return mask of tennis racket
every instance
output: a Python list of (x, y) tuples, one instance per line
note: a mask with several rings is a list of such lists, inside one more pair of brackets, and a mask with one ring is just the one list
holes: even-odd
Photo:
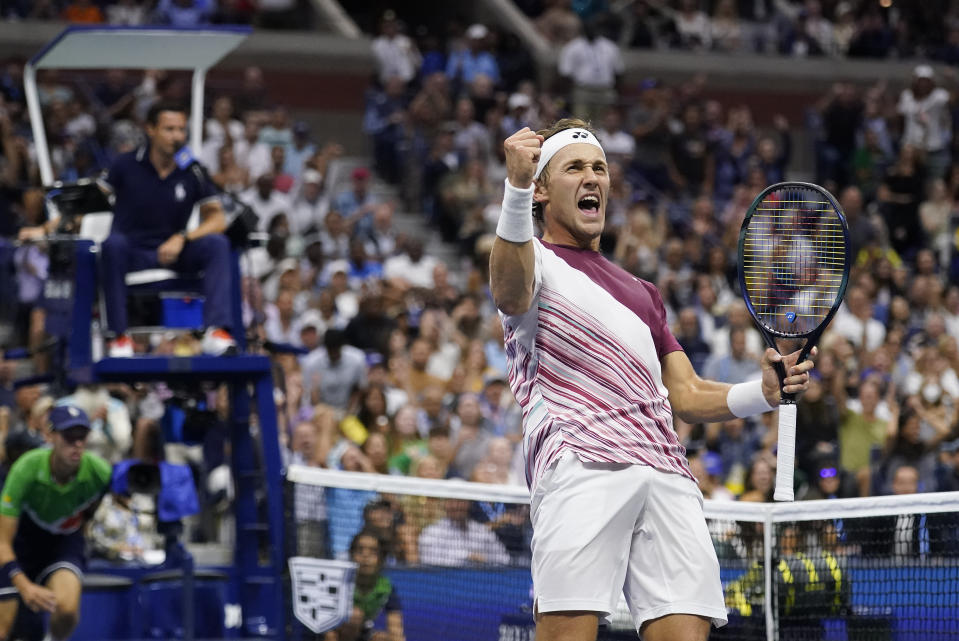
[[(805, 360), (836, 312), (844, 296), (850, 269), (848, 229), (843, 213), (833, 196), (819, 185), (797, 182), (785, 182), (769, 186), (757, 196), (747, 211), (739, 236), (739, 279), (744, 300), (767, 344), (781, 353), (788, 353), (797, 349), (799, 341), (805, 340), (796, 363)], [(793, 484), (796, 422), (796, 395), (783, 393), (780, 401), (775, 501), (790, 501), (794, 499)], [(782, 388), (786, 373), (781, 361), (775, 364)], [(796, 346), (781, 351), (776, 339), (792, 341)]]

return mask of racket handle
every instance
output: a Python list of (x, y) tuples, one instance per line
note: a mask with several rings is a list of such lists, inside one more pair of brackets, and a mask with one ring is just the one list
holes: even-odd
[(794, 475), (795, 447), (796, 431), (797, 405), (793, 403), (779, 405), (779, 421), (777, 455), (777, 464), (776, 483), (774, 495), (774, 501), (794, 501), (794, 495), (793, 483)]

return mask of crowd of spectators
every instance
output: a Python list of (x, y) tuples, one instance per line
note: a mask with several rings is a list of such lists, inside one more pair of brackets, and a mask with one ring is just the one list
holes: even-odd
[(269, 29), (302, 29), (311, 23), (312, 13), (307, 3), (300, 0), (1, 0), (0, 5), (0, 20), (59, 20), (76, 24), (106, 24), (119, 26), (166, 25), (177, 27), (193, 27), (212, 24), (250, 24)]
[[(610, 159), (612, 184), (602, 251), (636, 275), (656, 283), (663, 295), (674, 332), (701, 375), (735, 384), (757, 375), (761, 341), (739, 296), (735, 260), (739, 227), (745, 210), (761, 189), (799, 169), (793, 159), (794, 137), (804, 136), (814, 150), (813, 178), (837, 195), (849, 219), (854, 266), (846, 301), (822, 343), (813, 389), (800, 403), (800, 495), (821, 496), (820, 478), (841, 478), (844, 496), (889, 493), (896, 468), (922, 460), (921, 491), (953, 487), (956, 436), (956, 341), (959, 336), (959, 265), (955, 241), (959, 171), (955, 171), (956, 74), (918, 63), (911, 76), (871, 85), (837, 83), (795, 123), (776, 113), (760, 114), (766, 122), (757, 125), (749, 106), (710, 99), (704, 76), (669, 86), (649, 77), (633, 93), (622, 90), (620, 50), (594, 29), (588, 13), (603, 3), (549, 3), (537, 20), (544, 33), (564, 32), (556, 86), (538, 86), (530, 69), (511, 80), (499, 74), (499, 68), (524, 69), (499, 46), (502, 35), (476, 24), (449, 38), (445, 58), (435, 49), (422, 54), (395, 14), (386, 13), (373, 45), (380, 72), (369, 93), (367, 122), (392, 120), (391, 131), (370, 126), (377, 170), (436, 225), (443, 237), (477, 260), (464, 264), (468, 282), (482, 266), (498, 214), (503, 182), (502, 140), (524, 125), (537, 129), (561, 116), (589, 114)], [(775, 416), (760, 419), (675, 427), (700, 467), (705, 464), (716, 496), (769, 501), (775, 462)], [(820, 10), (818, 2), (795, 7), (801, 16)], [(488, 301), (479, 301), (481, 313), (489, 313)], [(381, 167), (406, 167), (400, 175)]]
[(561, 46), (572, 40), (589, 25), (604, 31), (623, 48), (650, 48), (694, 51), (772, 53), (797, 57), (903, 58), (926, 57), (954, 65), (959, 59), (959, 6), (948, 0), (935, 0), (928, 2), (878, 2), (871, 0), (516, 0), (516, 4), (530, 17), (541, 34), (554, 45)]
[[(602, 86), (588, 86), (579, 75), (583, 49), (602, 38), (567, 21), (572, 37), (560, 57), (563, 85), (540, 86), (529, 54), (492, 28), (475, 23), (446, 38), (408, 35), (400, 15), (385, 13), (372, 44), (378, 70), (368, 89), (363, 121), (373, 155), (370, 166), (347, 163), (339, 143), (321, 140), (268, 95), (261, 70), (247, 68), (241, 87), (211, 96), (201, 157), (215, 183), (251, 206), (270, 241), (249, 251), (243, 265), (244, 319), (258, 345), (292, 344), (305, 354), (274, 353), (279, 435), (289, 462), (350, 471), (524, 485), (521, 413), (508, 387), (502, 328), (487, 291), (487, 263), (505, 177), (502, 140), (522, 126), (538, 128), (568, 114), (588, 110), (610, 161), (611, 192), (601, 249), (609, 258), (660, 288), (674, 333), (700, 374), (733, 384), (758, 375), (761, 341), (738, 294), (735, 245), (744, 212), (758, 191), (797, 170), (791, 154), (797, 134), (814, 141), (816, 180), (836, 193), (849, 219), (854, 266), (846, 301), (820, 345), (813, 385), (799, 402), (798, 457), (800, 497), (889, 494), (896, 469), (907, 464), (919, 469), (919, 491), (956, 489), (959, 477), (956, 404), (959, 399), (959, 273), (956, 244), (959, 173), (952, 125), (958, 114), (954, 78), (919, 64), (905, 89), (838, 83), (796, 123), (771, 113), (758, 125), (749, 106), (710, 99), (704, 76), (671, 85), (649, 77), (631, 94), (621, 91), (619, 49), (603, 46)], [(143, 117), (154, 100), (186, 98), (187, 84), (176, 73), (112, 71), (98, 76), (41, 75), (41, 97), (57, 176), (68, 181), (97, 175), (116, 154), (140, 146)], [(110, 457), (176, 455), (193, 461), (210, 505), (228, 496), (223, 394), (207, 390), (204, 404), (216, 415), (191, 451), (157, 447), (166, 414), (183, 392), (162, 387), (117, 385), (76, 391), (74, 401), (96, 419), (92, 441)], [(775, 467), (775, 413), (705, 425), (674, 424), (708, 497), (770, 501)], [(24, 106), (19, 64), (10, 63), (0, 72), (0, 231), (7, 238), (45, 216)], [(296, 490), (300, 541), (346, 559), (352, 535), (371, 522), (365, 510), (373, 494), (343, 490), (321, 493), (308, 486)], [(41, 291), (49, 261), (40, 246), (9, 247), (15, 276), (4, 284), (4, 345), (37, 345), (44, 341)], [(472, 535), (459, 504), (426, 503), (391, 504), (402, 527), (392, 554), (418, 560), (430, 526), (458, 527), (468, 541)], [(0, 362), (0, 432), (36, 432), (53, 400), (39, 385), (11, 389), (16, 364)], [(427, 253), (431, 238), (397, 232), (396, 210), (414, 213), (457, 251), (450, 263)], [(194, 354), (189, 337), (158, 336), (138, 344), (139, 352)], [(522, 536), (497, 537), (514, 561), (523, 552)], [(526, 517), (508, 510), (485, 519), (506, 527)], [(334, 519), (344, 525), (318, 537), (315, 525)]]

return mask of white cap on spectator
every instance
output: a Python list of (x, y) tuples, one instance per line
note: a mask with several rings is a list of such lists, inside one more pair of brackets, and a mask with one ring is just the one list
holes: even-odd
[(322, 181), (322, 174), (316, 170), (307, 168), (303, 171), (302, 176), (302, 182), (305, 184), (320, 184)]
[(511, 94), (508, 100), (508, 109), (513, 110), (519, 108), (529, 108), (531, 104), (529, 96), (520, 92)]
[(925, 64), (915, 66), (913, 73), (914, 77), (919, 78), (934, 79), (934, 72), (933, 68), (929, 65)]
[(327, 264), (326, 273), (331, 276), (339, 272), (349, 274), (350, 268), (348, 261), (344, 259), (337, 259), (339, 260), (334, 260)]
[(281, 260), (279, 264), (277, 269), (277, 273), (280, 274), (284, 273), (288, 271), (296, 271), (299, 267), (297, 259), (293, 258), (286, 258)]
[(472, 25), (468, 28), (466, 32), (466, 36), (471, 39), (481, 39), (485, 38), (488, 34), (488, 29), (483, 25), (478, 23)]
[(301, 330), (308, 328), (312, 328), (318, 331), (323, 327), (323, 323), (321, 315), (319, 311), (313, 309), (309, 309), (300, 315), (300, 325), (299, 329)]

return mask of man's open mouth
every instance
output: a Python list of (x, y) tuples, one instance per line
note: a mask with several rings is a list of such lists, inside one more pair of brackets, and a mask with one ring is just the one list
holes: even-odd
[(600, 209), (600, 201), (598, 197), (591, 195), (584, 197), (578, 201), (578, 207), (580, 211), (589, 216), (598, 216)]

